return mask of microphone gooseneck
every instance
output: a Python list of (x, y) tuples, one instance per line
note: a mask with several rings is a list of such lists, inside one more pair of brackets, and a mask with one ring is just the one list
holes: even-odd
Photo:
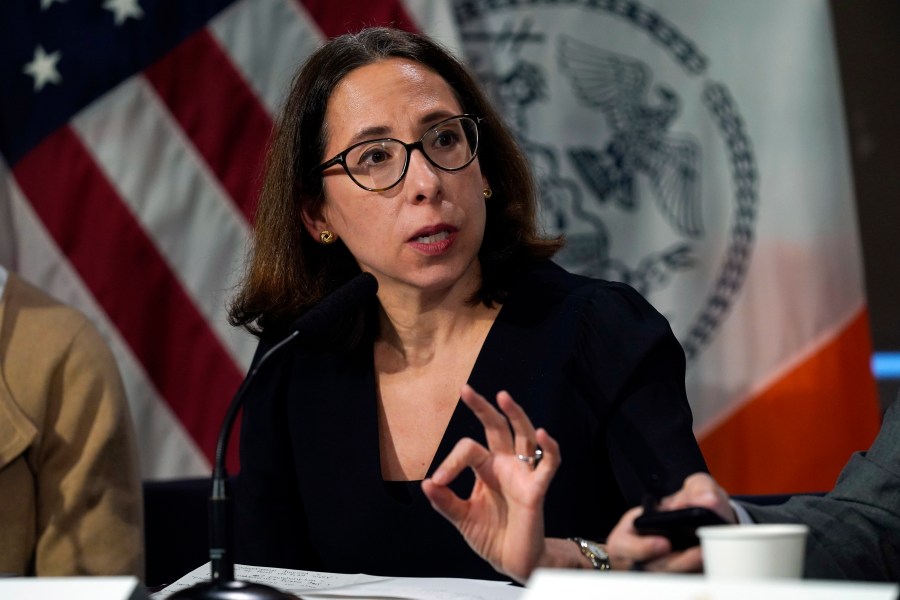
[(230, 527), (231, 497), (225, 460), (230, 435), (235, 419), (243, 404), (246, 393), (262, 368), (272, 357), (301, 337), (317, 335), (351, 311), (357, 310), (363, 303), (375, 295), (378, 285), (374, 276), (365, 272), (358, 275), (329, 295), (300, 317), (290, 326), (288, 335), (273, 346), (255, 363), (235, 394), (227, 410), (218, 435), (212, 479), (212, 486), (209, 504), (209, 526), (211, 581), (197, 584), (170, 596), (173, 600), (240, 600), (289, 599), (295, 597), (268, 586), (234, 580), (234, 560)]

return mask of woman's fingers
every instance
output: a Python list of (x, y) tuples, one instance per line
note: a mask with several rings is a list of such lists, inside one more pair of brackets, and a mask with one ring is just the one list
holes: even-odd
[(644, 510), (640, 507), (635, 507), (626, 512), (611, 532), (607, 539), (607, 548), (614, 568), (626, 570), (632, 568), (634, 564), (652, 559), (668, 553), (671, 547), (666, 539), (658, 536), (639, 536), (634, 528), (633, 522)]
[(465, 438), (460, 440), (434, 472), (431, 478), (435, 484), (442, 486), (449, 485), (465, 468), (472, 468), (477, 474), (482, 466), (490, 457), (491, 452), (470, 438)]
[(708, 473), (695, 473), (686, 478), (681, 489), (671, 496), (661, 499), (660, 508), (666, 510), (672, 510), (694, 506), (709, 508), (720, 515), (728, 522), (733, 523), (738, 521), (730, 504), (728, 495)]
[(657, 559), (644, 563), (643, 568), (647, 571), (656, 571), (673, 573), (698, 572), (702, 570), (702, 555), (700, 546), (696, 546), (683, 551), (664, 555)]
[(470, 386), (465, 384), (461, 392), (461, 398), (481, 422), (485, 429), (487, 443), (490, 449), (501, 452), (514, 452), (525, 460), (532, 456), (532, 467), (542, 459), (536, 452), (538, 445), (535, 429), (529, 418), (508, 392), (500, 391), (497, 395), (497, 404), (503, 412), (500, 412)]
[(477, 417), (484, 427), (488, 447), (492, 450), (502, 452), (514, 452), (513, 438), (507, 419), (488, 402), (484, 397), (479, 394), (470, 386), (466, 383), (461, 390), (461, 399)]
[(461, 399), (473, 412), (484, 427), (488, 447), (492, 452), (514, 454), (527, 467), (545, 474), (547, 486), (561, 461), (558, 443), (543, 429), (536, 430), (524, 410), (516, 403), (508, 392), (502, 391), (497, 394), (497, 404), (502, 411), (500, 412), (470, 386), (465, 384), (461, 392)]
[(463, 519), (467, 512), (467, 502), (459, 497), (448, 487), (436, 483), (431, 479), (427, 479), (422, 482), (422, 491), (431, 504), (434, 509), (456, 526)]
[(545, 481), (544, 489), (547, 488), (561, 462), (561, 457), (559, 445), (554, 438), (552, 438), (546, 430), (542, 428), (538, 428), (535, 433), (535, 439), (543, 451), (542, 458), (535, 470)]
[(459, 497), (447, 487), (465, 468), (471, 468), (478, 474), (490, 457), (491, 452), (470, 438), (464, 438), (458, 442), (453, 449), (434, 472), (431, 478), (423, 481), (422, 490), (435, 509), (453, 523), (458, 523), (465, 515), (468, 509), (468, 503)]
[(514, 449), (518, 456), (533, 457), (535, 461), (540, 461), (543, 457), (536, 454), (538, 443), (536, 439), (535, 429), (530, 420), (520, 406), (516, 403), (508, 392), (502, 391), (497, 394), (497, 401), (498, 405), (509, 420), (515, 436)]

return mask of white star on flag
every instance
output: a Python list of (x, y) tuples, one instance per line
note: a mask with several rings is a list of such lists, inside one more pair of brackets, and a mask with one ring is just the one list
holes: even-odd
[(115, 17), (115, 24), (118, 26), (122, 24), (129, 18), (139, 19), (143, 17), (143, 12), (137, 0), (105, 0), (103, 8), (114, 13)]
[(53, 83), (58, 84), (63, 80), (56, 66), (61, 57), (61, 53), (57, 51), (50, 54), (46, 53), (42, 46), (38, 45), (35, 50), (34, 56), (33, 60), (25, 65), (23, 72), (34, 78), (34, 90), (39, 91), (48, 83)]
[(55, 3), (64, 3), (67, 1), (65, 0), (41, 0), (41, 10), (44, 11), (48, 9), (50, 7)]

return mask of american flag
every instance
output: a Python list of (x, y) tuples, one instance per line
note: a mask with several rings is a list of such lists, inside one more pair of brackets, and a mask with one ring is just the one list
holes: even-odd
[[(266, 144), (283, 91), (296, 67), (327, 37), (367, 25), (387, 24), (416, 30), (414, 15), (401, 1), (337, 2), (314, 0), (10, 0), (0, 3), (2, 86), (0, 99), (0, 235), (0, 260), (61, 299), (83, 310), (100, 326), (118, 358), (138, 432), (143, 474), (147, 478), (207, 474), (222, 417), (249, 364), (256, 340), (226, 323), (226, 306), (240, 275), (251, 227)], [(434, 8), (418, 8), (428, 19)], [(234, 468), (236, 443), (229, 461)]]

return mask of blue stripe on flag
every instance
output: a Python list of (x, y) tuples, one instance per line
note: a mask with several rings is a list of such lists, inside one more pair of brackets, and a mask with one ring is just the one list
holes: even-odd
[(883, 352), (881, 353), (874, 353), (872, 361), (872, 370), (876, 378), (880, 380), (885, 380), (900, 379), (900, 352)]
[[(0, 37), (0, 151), (11, 165), (87, 105), (122, 81), (145, 68), (192, 33), (206, 25), (207, 21), (235, 0), (140, 0), (138, 5), (143, 14), (140, 19), (129, 18), (117, 25), (114, 13), (95, 0), (49, 1), (43, 11), (38, 0), (1, 0), (0, 5), (0, 21), (3, 25), (3, 33)], [(50, 83), (40, 90), (35, 90), (35, 79), (22, 71), (34, 58), (39, 45), (48, 56), (59, 52), (57, 67), (61, 80), (58, 84)]]

